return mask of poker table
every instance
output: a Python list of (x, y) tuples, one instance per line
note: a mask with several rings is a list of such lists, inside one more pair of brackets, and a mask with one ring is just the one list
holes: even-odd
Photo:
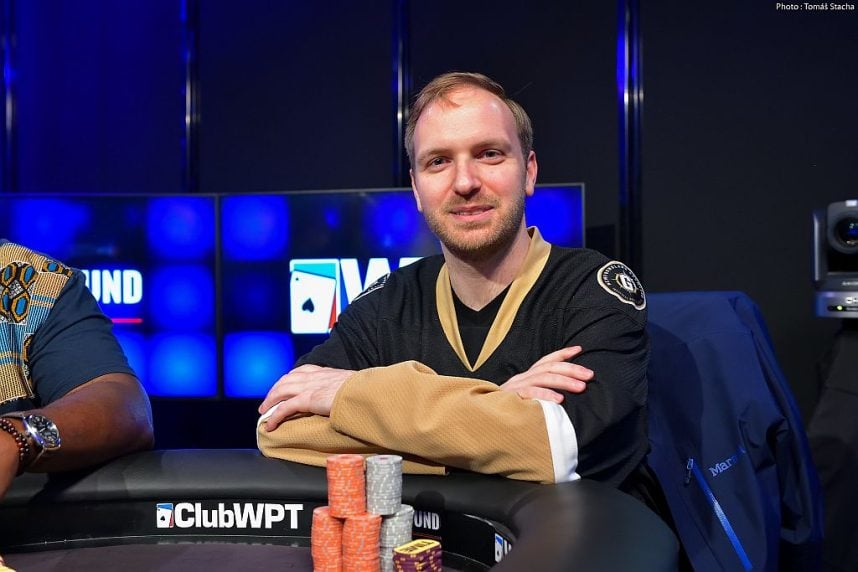
[[(153, 450), (123, 457), (92, 470), (48, 476), (31, 474), (20, 476), (0, 504), (0, 552), (11, 567), (22, 572), (49, 570), (194, 571), (277, 569), (312, 570), (309, 542), (313, 508), (326, 504), (327, 487), (325, 469), (265, 458), (252, 449)], [(444, 570), (552, 571), (676, 570), (678, 546), (676, 538), (657, 516), (633, 498), (599, 483), (585, 480), (555, 485), (541, 485), (457, 471), (443, 477), (405, 475), (402, 501), (415, 507), (414, 536), (439, 540), (444, 550)]]

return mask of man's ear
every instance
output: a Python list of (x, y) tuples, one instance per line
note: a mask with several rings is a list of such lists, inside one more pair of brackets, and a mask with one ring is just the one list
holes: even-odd
[(413, 169), (410, 169), (409, 172), (411, 183), (412, 192), (415, 200), (418, 211), (422, 213), (423, 211), (422, 206), (414, 178)]
[(528, 197), (533, 195), (534, 193), (537, 176), (538, 168), (535, 151), (531, 150), (527, 159), (526, 165), (526, 169), (525, 192)]

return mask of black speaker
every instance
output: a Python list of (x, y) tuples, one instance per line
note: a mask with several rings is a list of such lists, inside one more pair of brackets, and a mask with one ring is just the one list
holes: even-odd
[(858, 318), (858, 199), (829, 204), (825, 210), (814, 211), (814, 235), (813, 254), (814, 284), (816, 291), (816, 312), (818, 317)]

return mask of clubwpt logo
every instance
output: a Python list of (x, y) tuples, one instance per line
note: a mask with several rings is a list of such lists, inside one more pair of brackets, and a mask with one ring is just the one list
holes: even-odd
[(178, 503), (156, 503), (156, 527), (160, 529), (180, 528), (243, 529), (272, 529), (276, 524), (283, 523), (282, 527), (296, 531), (298, 527), (298, 513), (304, 509), (303, 504), (253, 503), (217, 503), (216, 507), (204, 508), (201, 502), (182, 502)]
[[(368, 261), (365, 276), (361, 277), (357, 258), (330, 258), (328, 259), (292, 259), (289, 264), (290, 276), (290, 326), (293, 334), (327, 334), (335, 323), (342, 309), (356, 298), (367, 288), (391, 271), (390, 261), (386, 258), (372, 258)], [(417, 261), (420, 257), (404, 257), (399, 260), (399, 268)], [(346, 301), (343, 305), (343, 293)]]

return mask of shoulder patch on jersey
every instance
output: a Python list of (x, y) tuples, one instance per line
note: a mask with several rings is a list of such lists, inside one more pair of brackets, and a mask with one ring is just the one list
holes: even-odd
[(384, 287), (390, 275), (389, 273), (384, 275), (371, 284), (362, 292), (356, 296), (352, 302), (355, 302), (368, 294), (372, 292), (380, 289)]
[(640, 282), (633, 272), (624, 264), (618, 261), (610, 261), (599, 269), (597, 273), (597, 281), (602, 288), (622, 302), (633, 306), (640, 311), (646, 307), (646, 298), (644, 290)]

